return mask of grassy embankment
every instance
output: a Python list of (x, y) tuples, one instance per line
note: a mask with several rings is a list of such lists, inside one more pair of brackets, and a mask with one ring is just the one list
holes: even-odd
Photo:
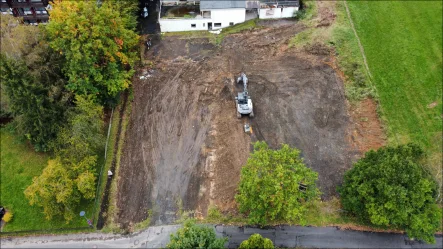
[[(49, 155), (42, 153), (36, 153), (30, 145), (19, 139), (6, 128), (0, 128), (1, 146), (1, 162), (0, 166), (1, 174), (1, 190), (0, 195), (1, 205), (13, 212), (13, 220), (4, 226), (3, 232), (30, 231), (38, 230), (39, 231), (45, 230), (62, 229), (83, 227), (87, 226), (86, 221), (80, 216), (68, 224), (61, 218), (55, 218), (48, 221), (43, 213), (43, 208), (36, 206), (31, 206), (25, 196), (24, 191), (32, 182), (33, 177), (39, 176), (48, 163)], [(92, 208), (91, 202), (82, 206), (86, 213), (90, 215)]]
[(240, 23), (229, 27), (223, 28), (220, 34), (213, 34), (206, 31), (191, 31), (173, 32), (163, 33), (162, 36), (179, 36), (185, 39), (208, 38), (210, 42), (216, 45), (220, 45), (223, 40), (226, 36), (230, 34), (239, 33), (245, 30), (252, 29), (258, 27), (258, 19), (253, 19), (242, 23)]
[[(427, 167), (441, 186), (442, 134), (442, 36), (441, 30), (442, 22), (442, 2), (436, 1), (425, 2), (397, 1), (348, 1), (350, 12), (358, 35), (363, 46), (372, 78), (364, 67), (363, 60), (358, 43), (347, 16), (344, 2), (337, 2), (335, 6), (336, 19), (332, 26), (316, 27), (317, 16), (302, 21), (309, 27), (304, 31), (298, 34), (292, 39), (290, 45), (295, 47), (302, 48), (318, 43), (331, 47), (336, 51), (336, 56), (339, 67), (346, 77), (346, 94), (351, 103), (367, 97), (374, 97), (379, 103), (379, 115), (386, 129), (389, 145), (403, 144), (409, 142), (421, 144), (428, 154)], [(307, 2), (311, 7), (316, 8), (315, 2)]]
[(423, 146), (428, 153), (429, 159), (427, 163), (431, 171), (436, 178), (441, 180), (441, 174), (442, 151), (442, 34), (442, 1), (381, 1), (361, 2), (349, 1), (348, 4), (357, 33), (361, 40), (373, 78), (373, 82), (377, 90), (382, 111), (382, 117), (387, 125), (389, 144), (401, 144), (409, 142), (414, 142)]

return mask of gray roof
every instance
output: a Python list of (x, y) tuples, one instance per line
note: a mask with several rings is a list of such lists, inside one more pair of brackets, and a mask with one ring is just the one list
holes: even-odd
[(220, 9), (239, 8), (245, 8), (246, 6), (245, 0), (200, 0), (200, 9)]
[(299, 1), (300, 0), (259, 0), (264, 4), (272, 5), (283, 6), (294, 6), (298, 7), (300, 6)]

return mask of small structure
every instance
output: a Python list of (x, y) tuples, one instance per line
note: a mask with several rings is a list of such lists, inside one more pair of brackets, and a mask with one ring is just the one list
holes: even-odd
[(245, 1), (221, 1), (207, 0), (185, 1), (180, 1), (162, 0), (159, 20), (161, 32), (193, 31), (194, 30), (212, 30), (219, 29), (241, 23), (245, 21)]
[(299, 0), (283, 0), (279, 1), (273, 0), (197, 0), (161, 0), (159, 16), (159, 20), (161, 32), (171, 32), (201, 30), (215, 30), (220, 29), (244, 22), (248, 20), (258, 18), (262, 19), (279, 18), (288, 18), (293, 17), (295, 12), (299, 10)]
[(262, 0), (260, 1), (259, 14), (259, 18), (262, 19), (288, 18), (290, 18), (294, 17), (295, 12), (299, 10), (299, 0)]

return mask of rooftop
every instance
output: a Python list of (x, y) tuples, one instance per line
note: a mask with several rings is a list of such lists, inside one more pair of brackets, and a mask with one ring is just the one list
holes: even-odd
[(220, 9), (239, 8), (245, 8), (246, 6), (246, 1), (244, 0), (200, 0), (200, 7), (202, 10), (205, 9)]

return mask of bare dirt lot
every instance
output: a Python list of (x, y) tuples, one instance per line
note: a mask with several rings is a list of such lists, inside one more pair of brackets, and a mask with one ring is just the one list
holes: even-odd
[[(235, 212), (234, 198), (240, 175), (241, 168), (246, 162), (254, 141), (263, 139), (274, 149), (285, 143), (300, 149), (307, 165), (319, 173), (318, 185), (323, 193), (322, 198), (328, 199), (336, 194), (336, 187), (341, 181), (343, 174), (361, 150), (350, 137), (357, 124), (352, 122), (344, 95), (343, 82), (329, 65), (332, 59), (327, 49), (315, 48), (310, 52), (302, 52), (288, 49), (288, 40), (303, 29), (303, 25), (285, 21), (280, 23), (264, 22), (265, 27), (244, 32), (226, 37), (219, 48), (205, 38), (191, 39), (178, 36), (166, 36), (154, 41), (154, 47), (145, 55), (156, 62), (151, 71), (142, 68), (138, 75), (150, 75), (145, 80), (137, 79), (134, 83), (134, 97), (131, 116), (121, 163), (118, 196), (118, 221), (124, 228), (147, 218), (149, 209), (153, 211), (152, 224), (172, 223), (177, 217), (178, 210), (196, 210), (197, 215), (206, 215), (209, 205), (217, 205), (223, 212)], [(234, 96), (238, 90), (234, 79), (242, 70), (249, 76), (249, 91), (254, 103), (255, 118), (236, 119)], [(248, 122), (252, 125), (252, 135), (243, 132), (243, 125)]]

